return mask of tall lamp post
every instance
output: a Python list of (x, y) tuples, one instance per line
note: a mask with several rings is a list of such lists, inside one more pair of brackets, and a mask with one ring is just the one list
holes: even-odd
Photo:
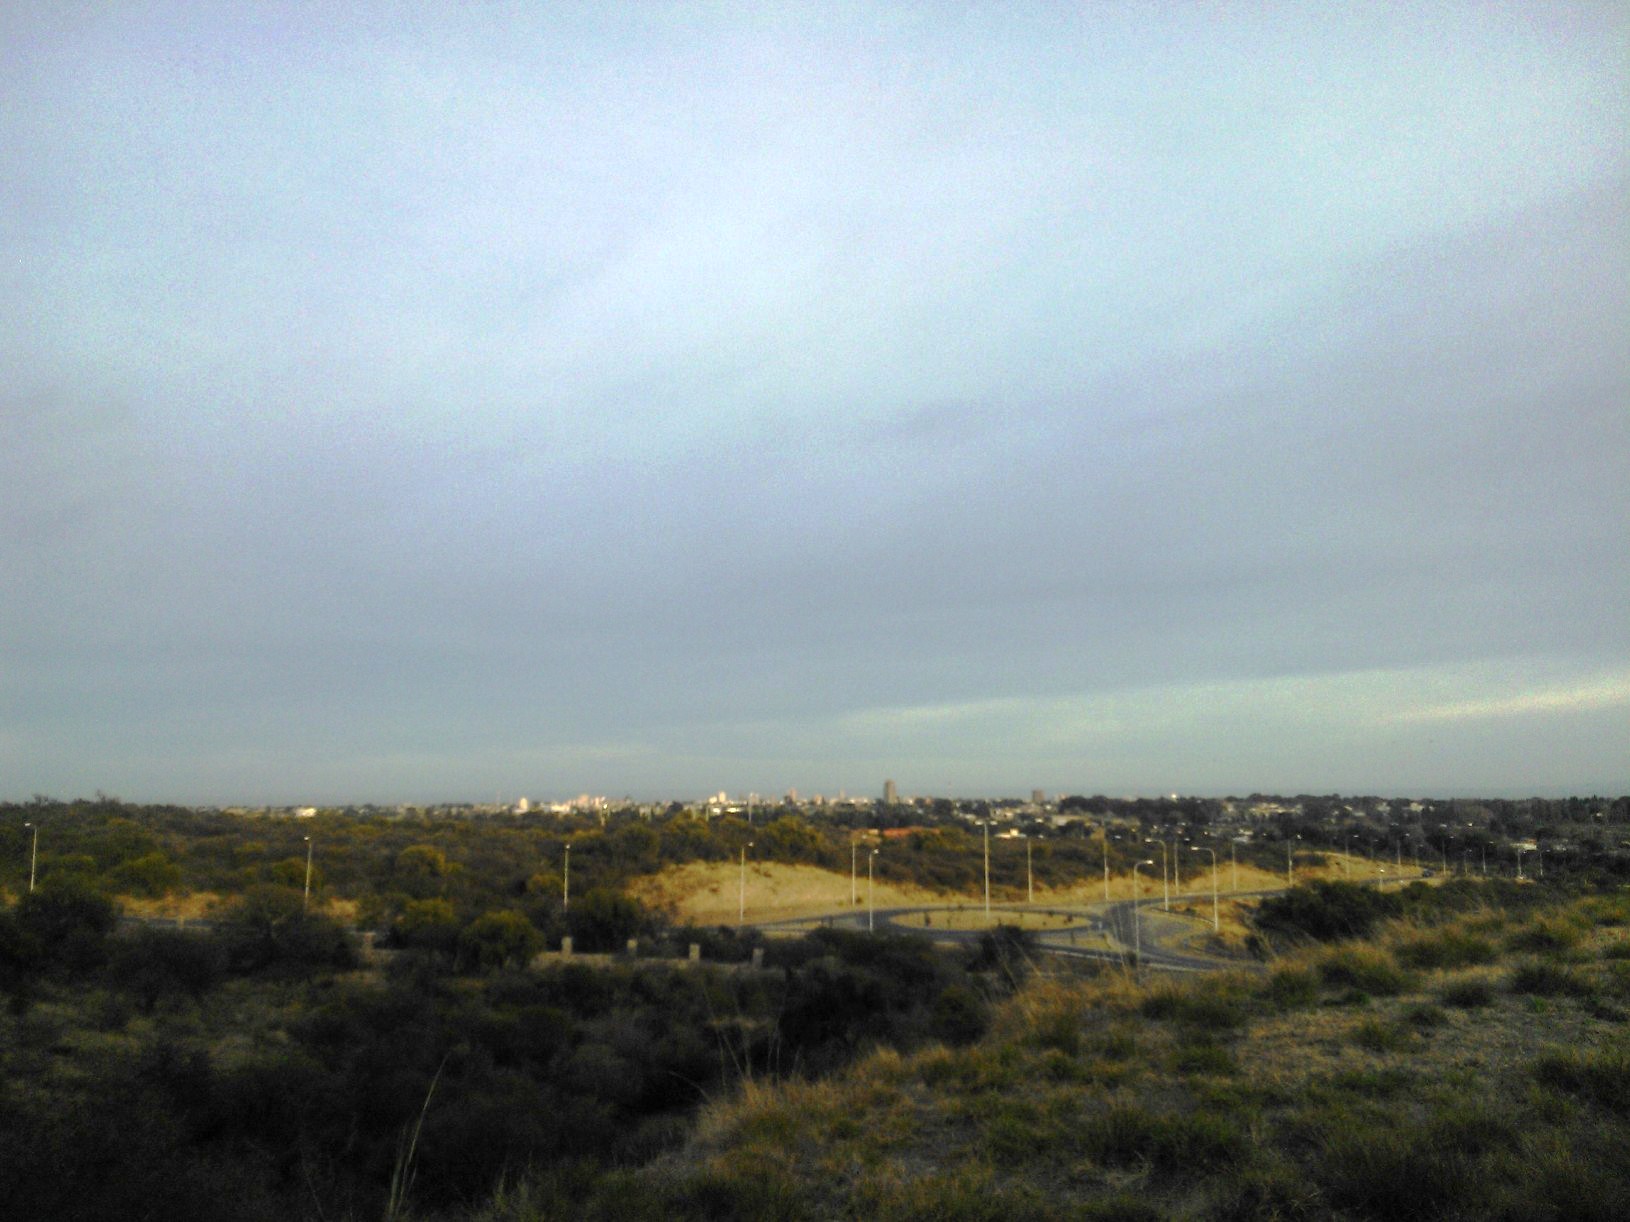
[(35, 884), (37, 860), (37, 851), (39, 830), (38, 825), (25, 821), (24, 827), (32, 830), (32, 842), (30, 858), (29, 881), (29, 893), (34, 892)]
[(1027, 885), (1027, 904), (1034, 905), (1033, 886), (1032, 849), (1030, 838), (1027, 834), (1024, 838), (1026, 847)]
[(989, 837), (990, 821), (988, 817), (983, 822), (984, 837), (983, 841), (984, 863), (984, 906), (986, 925), (990, 923), (991, 906), (990, 895), (990, 870)]
[(857, 871), (856, 862), (858, 845), (852, 838), (851, 843), (851, 909), (858, 904), (857, 877)]
[(1103, 868), (1104, 898), (1107, 904), (1110, 900), (1110, 874), (1108, 845), (1109, 841), (1109, 834), (1107, 820), (1105, 820), (1101, 827), (1103, 842)]
[(567, 841), (564, 845), (563, 868), (563, 913), (569, 913), (569, 906), (570, 892), (569, 883), (570, 879), (569, 868), (571, 843)]
[[(1162, 853), (1161, 863), (1162, 867), (1163, 901), (1162, 907), (1166, 911), (1170, 912), (1170, 896), (1168, 859), (1166, 842), (1159, 840), (1145, 842), (1158, 845)], [(1146, 864), (1153, 865), (1152, 859)]]
[(745, 864), (747, 851), (754, 846), (754, 842), (749, 841), (741, 849), (738, 927), (744, 924), (745, 910)]
[(1132, 871), (1134, 886), (1134, 893), (1132, 902), (1134, 921), (1134, 930), (1135, 942), (1134, 961), (1136, 974), (1141, 978), (1141, 922), (1139, 909), (1138, 884), (1138, 869), (1143, 866), (1152, 867), (1154, 863), (1152, 859), (1148, 859), (1134, 863)]
[(868, 932), (874, 932), (875, 928), (874, 875), (874, 862), (879, 850), (873, 849), (869, 851), (868, 862)]
[(1212, 861), (1212, 880), (1213, 916), (1214, 932), (1220, 932), (1220, 918), (1217, 882), (1218, 868), (1215, 850), (1207, 846), (1200, 846), (1190, 845), (1191, 851), (1210, 853)]
[(312, 838), (308, 835), (304, 837), (307, 848), (307, 856), (304, 880), (303, 909), (308, 908), (311, 885), (313, 850)]

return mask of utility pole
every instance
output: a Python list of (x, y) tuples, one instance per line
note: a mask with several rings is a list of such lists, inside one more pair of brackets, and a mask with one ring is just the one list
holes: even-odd
[(571, 843), (567, 841), (564, 845), (563, 872), (563, 913), (569, 913), (570, 890), (569, 885), (569, 867)]
[[(1167, 847), (1165, 842), (1160, 840), (1148, 841), (1158, 845), (1161, 849), (1162, 857), (1163, 910), (1170, 912), (1170, 906), (1169, 871)], [(1152, 866), (1152, 859), (1147, 863)]]
[(1027, 873), (1027, 903), (1033, 905), (1034, 901), (1033, 890), (1032, 851), (1031, 841), (1029, 835), (1025, 836)]
[(31, 894), (34, 890), (35, 886), (39, 829), (37, 825), (31, 822), (25, 822), (24, 827), (32, 830), (32, 844), (30, 858), (29, 883), (28, 889)]
[(307, 846), (307, 858), (305, 872), (303, 900), (303, 910), (309, 906), (309, 898), (311, 886), (312, 864), (313, 844), (310, 836), (305, 836), (304, 839)]
[(1109, 833), (1106, 819), (1101, 827), (1103, 842), (1103, 867), (1104, 899), (1107, 904), (1110, 900), (1110, 873), (1108, 848), (1109, 840)]
[(1142, 970), (1141, 957), (1141, 928), (1140, 909), (1138, 891), (1138, 869), (1143, 866), (1153, 866), (1154, 862), (1150, 859), (1134, 863), (1132, 870), (1134, 893), (1132, 902), (1134, 921), (1135, 947), (1134, 957), (1136, 974), (1140, 979)]
[(1196, 846), (1190, 845), (1192, 851), (1209, 853), (1212, 859), (1213, 907), (1213, 914), (1214, 932), (1220, 932), (1220, 914), (1218, 890), (1218, 878), (1217, 859), (1215, 850), (1207, 846)]
[(738, 926), (744, 925), (745, 909), (745, 864), (747, 851), (754, 846), (754, 842), (748, 841), (741, 851), (739, 907)]
[(984, 837), (984, 903), (986, 923), (989, 926), (991, 913), (990, 894), (990, 873), (989, 836), (990, 822), (988, 817), (983, 821)]
[(868, 862), (868, 932), (874, 932), (875, 928), (874, 872), (874, 862), (879, 850), (873, 849), (869, 851)]

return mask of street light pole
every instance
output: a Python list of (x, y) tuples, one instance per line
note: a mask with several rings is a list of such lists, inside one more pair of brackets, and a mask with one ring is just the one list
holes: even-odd
[(563, 870), (563, 913), (569, 913), (569, 901), (570, 897), (569, 880), (569, 867), (571, 843), (567, 841), (564, 845)]
[(868, 862), (868, 932), (875, 932), (874, 872), (874, 862), (879, 850), (873, 849), (869, 851)]
[(1027, 884), (1027, 903), (1033, 905), (1034, 900), (1033, 889), (1032, 846), (1028, 835), (1024, 837), (1026, 848)]
[(37, 860), (37, 851), (39, 830), (38, 825), (26, 821), (23, 827), (32, 829), (32, 844), (30, 858), (29, 883), (29, 893), (34, 892), (35, 884)]
[(741, 848), (740, 881), (738, 927), (744, 924), (745, 910), (745, 863), (747, 850), (754, 846), (754, 842), (750, 841)]
[(1106, 819), (1101, 828), (1103, 843), (1103, 867), (1104, 899), (1107, 904), (1110, 899), (1110, 875), (1108, 845), (1109, 841), (1109, 833)]
[(1213, 916), (1214, 932), (1220, 932), (1220, 916), (1217, 883), (1217, 859), (1215, 850), (1207, 846), (1198, 846), (1190, 845), (1192, 851), (1209, 853), (1212, 859), (1213, 905)]
[(851, 843), (851, 909), (858, 904), (856, 860), (858, 845), (852, 838)]
[(1135, 942), (1134, 963), (1136, 973), (1141, 979), (1141, 927), (1140, 910), (1138, 891), (1138, 869), (1142, 866), (1153, 866), (1154, 862), (1150, 859), (1134, 863), (1132, 873), (1134, 883), (1132, 905), (1133, 909)]
[(305, 871), (303, 901), (303, 910), (308, 907), (311, 884), (313, 844), (310, 836), (305, 836), (304, 839), (307, 846), (307, 858)]
[(983, 821), (984, 837), (984, 904), (986, 925), (990, 924), (990, 875), (989, 834), (990, 822), (988, 817)]

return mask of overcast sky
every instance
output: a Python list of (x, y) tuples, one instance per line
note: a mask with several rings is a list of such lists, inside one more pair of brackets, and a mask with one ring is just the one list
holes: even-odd
[(1332, 792), (1511, 795), (1630, 791), (1630, 11), (1622, 5), (469, 5), (51, 4), (0, 7), (0, 798), (112, 792), (133, 800), (264, 803), (878, 791), (889, 776), (908, 794)]

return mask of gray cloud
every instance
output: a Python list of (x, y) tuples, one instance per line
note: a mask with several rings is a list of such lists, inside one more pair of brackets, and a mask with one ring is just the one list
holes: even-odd
[[(1502, 729), (1461, 724), (1432, 752), (1373, 726), (1336, 751), (1284, 682), (1345, 702), (1353, 676), (1468, 687), (1435, 702), (1521, 701), (1524, 682), (1569, 690), (1621, 671), (1630, 488), (1630, 235), (1623, 13), (1588, 7), (1522, 30), (1471, 7), (1313, 22), (1276, 9), (1231, 22), (1042, 12), (925, 21), (868, 9), (739, 21), (656, 13), (432, 17), (418, 30), (367, 13), (324, 27), (259, 7), (6, 18), (0, 153), (0, 560), (9, 581), (0, 619), (0, 771), (23, 790), (119, 789), (161, 797), (374, 797), (524, 789), (858, 788), (891, 756), (976, 790), (1049, 769), (1052, 786), (1254, 785), (1228, 758), (1301, 779), (1338, 757), (1359, 789), (1402, 775), (1418, 786), (1570, 786), (1564, 773), (1508, 767)], [(1590, 728), (1571, 775), (1624, 788), (1627, 741), (1596, 713), (1538, 701), (1519, 720)], [(1069, 738), (1046, 730), (1047, 711), (1141, 700), (1125, 735)], [(1221, 684), (1272, 732), (1253, 746), (1234, 729), (1169, 713)], [(886, 710), (969, 708), (989, 715), (903, 721)]]

